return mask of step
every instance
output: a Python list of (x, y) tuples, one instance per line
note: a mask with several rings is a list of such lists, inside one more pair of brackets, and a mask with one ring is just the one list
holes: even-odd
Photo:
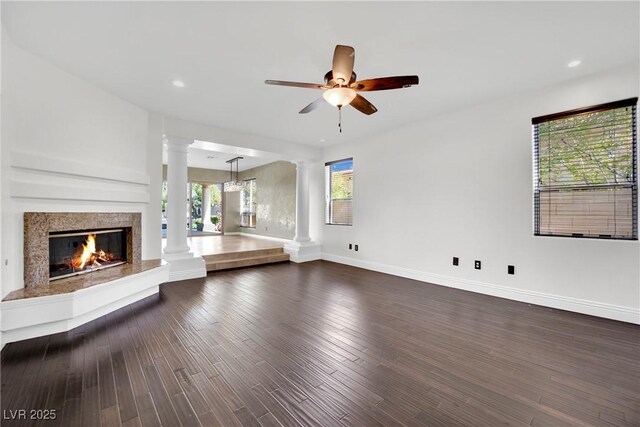
[(241, 258), (229, 260), (209, 262), (206, 263), (206, 269), (208, 272), (213, 271), (218, 271), (228, 269), (246, 267), (281, 262), (289, 261), (289, 254), (282, 253), (278, 254), (265, 256), (260, 256)]
[(202, 257), (206, 263), (226, 261), (249, 258), (264, 256), (282, 255), (284, 252), (282, 247), (274, 247), (276, 248), (259, 249), (243, 251), (231, 252), (224, 253), (218, 254), (202, 255)]

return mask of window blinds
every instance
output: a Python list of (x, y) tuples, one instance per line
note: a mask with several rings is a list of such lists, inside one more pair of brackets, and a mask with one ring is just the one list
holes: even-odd
[(535, 235), (607, 238), (622, 239), (637, 239), (637, 156), (636, 110), (637, 98), (625, 100), (541, 117), (533, 118), (534, 160), (534, 189)]

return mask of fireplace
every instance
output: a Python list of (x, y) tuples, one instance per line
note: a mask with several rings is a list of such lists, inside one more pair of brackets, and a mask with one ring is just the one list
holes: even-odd
[(49, 280), (53, 281), (58, 279), (91, 272), (127, 263), (127, 228), (111, 229), (88, 230), (65, 232), (49, 232)]
[(40, 212), (24, 212), (24, 284), (27, 289), (35, 288), (57, 282), (58, 280), (80, 275), (88, 279), (94, 276), (89, 273), (126, 264), (135, 266), (141, 263), (141, 213)]

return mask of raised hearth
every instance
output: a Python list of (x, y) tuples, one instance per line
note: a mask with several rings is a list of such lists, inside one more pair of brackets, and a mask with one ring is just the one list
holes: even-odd
[[(24, 216), (24, 285), (26, 289), (48, 286), (51, 278), (60, 275), (67, 276), (84, 273), (96, 274), (99, 269), (124, 263), (136, 265), (141, 262), (141, 213), (132, 213), (26, 212)], [(122, 246), (115, 258), (109, 253), (102, 257), (102, 250), (99, 246), (89, 256), (90, 263), (83, 262), (80, 266), (73, 257), (78, 257), (90, 239), (96, 238), (96, 242), (104, 241), (105, 231), (117, 230), (121, 235), (118, 245)], [(60, 256), (56, 254), (66, 246), (70, 248), (69, 253)], [(76, 241), (69, 236), (77, 236)], [(115, 241), (112, 237), (108, 242)]]
[(2, 301), (9, 301), (46, 296), (65, 294), (89, 288), (116, 280), (121, 279), (125, 279), (130, 276), (144, 272), (158, 267), (165, 266), (165, 262), (159, 259), (145, 260), (135, 264), (125, 264), (109, 269), (95, 271), (94, 274), (69, 277), (53, 281), (48, 286), (41, 286), (30, 288), (24, 288), (9, 293)]
[(158, 293), (160, 284), (169, 280), (169, 265), (162, 259), (140, 261), (134, 264), (126, 264), (88, 274), (64, 278), (54, 281), (47, 285), (13, 291), (0, 302), (0, 309), (2, 313), (2, 322), (0, 330), (1, 344), (69, 330), (139, 300)]

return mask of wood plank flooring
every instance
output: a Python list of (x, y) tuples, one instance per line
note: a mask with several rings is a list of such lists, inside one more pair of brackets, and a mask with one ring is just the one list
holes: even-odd
[[(323, 261), (302, 264), (286, 263), (213, 273), (203, 279), (161, 285), (161, 293), (68, 332), (10, 344), (2, 350), (2, 425), (91, 426), (380, 426), (385, 425), (430, 426), (474, 425), (559, 426), (569, 425), (640, 426), (640, 330), (638, 326), (529, 305), (418, 282)], [(55, 410), (55, 420), (7, 420), (21, 408), (29, 419), (31, 410)]]

